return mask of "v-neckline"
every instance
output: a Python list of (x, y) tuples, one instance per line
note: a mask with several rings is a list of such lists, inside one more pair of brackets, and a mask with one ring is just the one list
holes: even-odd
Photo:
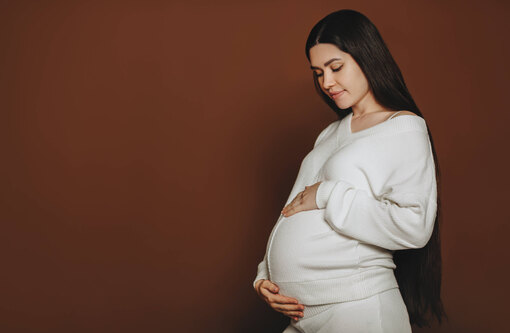
[(352, 112), (341, 119), (338, 128), (339, 129), (336, 133), (336, 139), (337, 147), (342, 147), (352, 141), (361, 138), (373, 135), (382, 132), (386, 129), (396, 133), (409, 130), (419, 130), (427, 133), (427, 124), (423, 118), (415, 114), (411, 115), (407, 114), (400, 115), (396, 117), (389, 118), (384, 121), (365, 129), (352, 133), (351, 131), (350, 124), (352, 116)]
[[(348, 135), (352, 136), (360, 134), (370, 132), (376, 128), (377, 128), (393, 119), (393, 117), (394, 113), (388, 117), (388, 119), (369, 127), (352, 133), (352, 129), (351, 125), (353, 113), (351, 112), (350, 112), (346, 119)], [(412, 116), (416, 117), (416, 115), (407, 115), (408, 116)], [(406, 116), (406, 115), (401, 115), (401, 117)]]

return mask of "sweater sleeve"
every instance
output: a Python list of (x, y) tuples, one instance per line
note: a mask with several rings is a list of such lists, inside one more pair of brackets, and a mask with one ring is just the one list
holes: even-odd
[[(385, 143), (392, 148), (386, 151), (381, 163), (377, 163), (377, 173), (378, 181), (383, 184), (379, 193), (374, 193), (358, 188), (346, 179), (334, 180), (326, 180), (320, 183), (317, 191), (316, 200), (319, 209), (325, 209), (324, 218), (335, 231), (366, 243), (392, 250), (399, 250), (425, 247), (432, 233), (436, 216), (437, 202), (437, 193), (435, 171), (435, 167), (428, 134), (421, 131), (409, 131), (403, 136), (395, 135), (393, 141)], [(370, 188), (376, 187), (371, 180), (370, 175), (366, 175)]]
[(263, 279), (268, 279), (268, 272), (266, 259), (267, 255), (267, 253), (266, 253), (262, 261), (258, 264), (257, 273), (257, 274), (254, 281), (253, 282), (253, 288), (255, 288), (255, 285), (258, 280)]

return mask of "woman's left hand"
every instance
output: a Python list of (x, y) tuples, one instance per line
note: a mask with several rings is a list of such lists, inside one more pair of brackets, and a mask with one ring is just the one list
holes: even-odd
[(317, 190), (321, 182), (319, 182), (309, 186), (305, 186), (305, 190), (297, 194), (295, 198), (287, 205), (282, 209), (281, 213), (286, 217), (293, 215), (298, 212), (303, 211), (309, 210), (318, 209), (315, 198), (316, 196)]

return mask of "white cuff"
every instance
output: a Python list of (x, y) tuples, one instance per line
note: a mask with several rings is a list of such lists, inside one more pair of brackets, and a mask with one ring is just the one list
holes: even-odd
[(335, 186), (336, 182), (337, 181), (333, 181), (329, 180), (330, 181), (324, 181), (319, 184), (316, 195), (316, 204), (319, 209), (322, 209), (326, 207), (329, 198), (334, 186)]

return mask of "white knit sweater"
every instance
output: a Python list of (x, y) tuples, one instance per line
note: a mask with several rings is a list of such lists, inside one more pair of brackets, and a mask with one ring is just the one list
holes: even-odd
[(320, 181), (316, 198), (318, 209), (302, 211), (288, 217), (280, 215), (269, 237), (264, 258), (258, 265), (258, 272), (253, 284), (260, 279), (268, 279), (280, 286), (280, 294), (298, 299), (302, 304), (315, 305), (362, 299), (398, 286), (394, 273), (393, 250), (419, 248), (425, 246), (433, 231), (437, 207), (437, 195), (435, 167), (425, 119), (414, 115), (399, 115), (360, 131), (351, 132), (351, 114), (328, 125), (319, 135), (313, 148), (303, 160), (294, 186), (285, 205), (308, 186)]

